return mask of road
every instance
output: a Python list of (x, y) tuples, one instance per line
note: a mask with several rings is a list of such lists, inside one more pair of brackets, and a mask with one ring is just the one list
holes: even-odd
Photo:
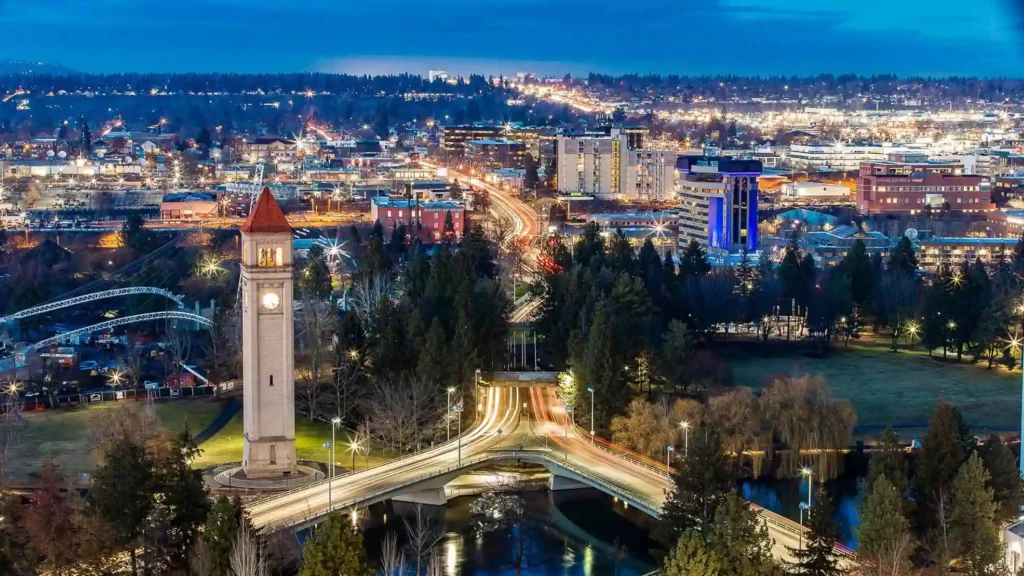
[[(349, 509), (356, 498), (360, 500), (359, 507), (390, 497), (389, 492), (442, 470), (470, 460), (508, 440), (518, 424), (520, 412), (520, 397), (518, 388), (486, 388), (481, 416), (470, 430), (464, 432), (460, 440), (456, 438), (438, 446), (386, 462), (375, 467), (338, 476), (332, 481), (323, 481), (311, 486), (271, 496), (246, 506), (255, 527), (274, 529), (305, 524), (310, 519), (322, 516), (329, 509)], [(336, 456), (338, 461), (346, 461), (346, 456)]]
[[(554, 388), (529, 388), (529, 405), (535, 433), (545, 435), (562, 450), (568, 463), (582, 468), (609, 483), (647, 499), (656, 510), (662, 508), (667, 495), (673, 485), (665, 462), (658, 462), (616, 446), (600, 438), (593, 438), (569, 422), (562, 402), (557, 399)], [(804, 530), (799, 524), (772, 512), (751, 504), (765, 520), (774, 543), (773, 552), (776, 558), (792, 561), (790, 549), (801, 546)], [(844, 558), (852, 558), (852, 551), (837, 545), (836, 552)]]

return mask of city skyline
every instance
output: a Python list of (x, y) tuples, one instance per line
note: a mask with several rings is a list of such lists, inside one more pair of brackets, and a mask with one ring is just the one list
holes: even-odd
[(0, 58), (57, 62), (81, 72), (155, 71), (160, 72), (266, 72), (309, 71), (386, 74), (444, 68), (453, 73), (512, 74), (521, 70), (544, 74), (623, 73), (734, 74), (895, 73), (902, 76), (1024, 76), (1021, 7), (1010, 0), (980, 0), (965, 12), (952, 0), (888, 2), (781, 0), (768, 6), (745, 0), (684, 1), (637, 6), (601, 1), (597, 5), (570, 0), (547, 6), (538, 0), (514, 3), (509, 0), (446, 0), (442, 3), (414, 4), (399, 0), (347, 5), (317, 0), (304, 2), (301, 8), (281, 0), (216, 0), (212, 2), (181, 0), (178, 10), (168, 11), (152, 3), (99, 0), (86, 5), (68, 0), (55, 0), (44, 5), (0, 2), (0, 27), (8, 40), (0, 50)]

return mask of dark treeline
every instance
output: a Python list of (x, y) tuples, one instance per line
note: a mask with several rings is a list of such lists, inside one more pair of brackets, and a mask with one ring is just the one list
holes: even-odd
[(756, 76), (752, 77), (728, 75), (692, 76), (670, 75), (633, 75), (613, 76), (593, 73), (585, 78), (590, 89), (607, 90), (625, 96), (657, 93), (661, 96), (682, 95), (684, 102), (695, 96), (707, 98), (713, 97), (720, 101), (733, 97), (766, 97), (800, 99), (812, 99), (824, 96), (838, 96), (842, 100), (867, 97), (874, 99), (897, 96), (901, 98), (924, 98), (930, 101), (986, 100), (991, 102), (1019, 98), (1024, 92), (1024, 80), (998, 78), (950, 77), (946, 78), (912, 77), (901, 78), (891, 74), (864, 76), (852, 74), (824, 74), (812, 76)]
[(256, 92), (289, 94), (310, 91), (334, 94), (360, 94), (364, 95), (397, 94), (413, 91), (449, 94), (475, 94), (493, 86), (486, 77), (472, 74), (454, 85), (438, 80), (431, 82), (420, 76), (407, 74), (380, 76), (313, 73), (246, 74), (230, 73), (148, 73), (94, 74), (72, 73), (61, 75), (25, 75), (17, 74), (0, 76), (0, 90), (7, 92), (20, 88), (31, 93), (47, 93), (51, 91), (112, 93), (133, 91), (139, 94), (147, 94), (152, 90), (174, 93), (193, 93), (197, 92), (230, 93)]

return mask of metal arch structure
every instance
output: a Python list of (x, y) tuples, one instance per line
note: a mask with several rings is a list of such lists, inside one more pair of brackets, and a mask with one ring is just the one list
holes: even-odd
[(5, 321), (24, 318), (97, 300), (140, 294), (151, 294), (163, 296), (175, 302), (178, 308), (184, 308), (184, 303), (182, 297), (163, 289), (152, 287), (128, 287), (91, 293), (30, 308), (0, 318), (0, 320)]
[(48, 346), (61, 343), (71, 338), (81, 335), (96, 332), (123, 325), (156, 320), (174, 319), (194, 322), (206, 327), (211, 327), (214, 323), (205, 317), (192, 313), (177, 311), (165, 311), (127, 316), (67, 332), (35, 343), (28, 346), (26, 351), (37, 351)]

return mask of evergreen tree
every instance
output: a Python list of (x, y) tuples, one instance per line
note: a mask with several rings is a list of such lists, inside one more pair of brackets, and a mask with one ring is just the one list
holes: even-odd
[(132, 212), (126, 219), (122, 225), (121, 236), (124, 245), (131, 249), (137, 255), (144, 255), (151, 251), (155, 248), (156, 240), (155, 234), (150, 230), (144, 227), (144, 221), (138, 212)]
[(454, 181), (450, 184), (449, 191), (450, 198), (456, 200), (461, 200), (464, 194), (461, 186), (457, 180), (452, 180)]
[(310, 249), (306, 264), (299, 279), (299, 287), (302, 294), (307, 297), (322, 300), (326, 300), (332, 292), (332, 282), (326, 258), (322, 246), (316, 245)]
[(691, 529), (682, 534), (666, 559), (662, 575), (667, 576), (719, 576), (722, 567), (721, 560), (714, 551), (707, 546), (699, 533)]
[(884, 475), (877, 475), (872, 484), (866, 484), (867, 492), (861, 500), (859, 516), (860, 524), (857, 532), (858, 540), (858, 555), (869, 562), (865, 564), (878, 576), (885, 576), (902, 573), (903, 569), (910, 565), (914, 544), (910, 534), (910, 524), (904, 513), (904, 494)]
[(907, 495), (909, 484), (909, 468), (906, 454), (901, 446), (899, 434), (890, 426), (884, 431), (875, 450), (871, 455), (869, 463), (868, 474), (864, 482), (866, 487), (872, 487), (879, 476), (885, 476), (901, 496)]
[(832, 508), (830, 498), (823, 490), (819, 490), (817, 496), (810, 509), (806, 524), (808, 531), (805, 535), (803, 546), (796, 549), (790, 548), (790, 553), (795, 561), (791, 565), (795, 573), (807, 576), (840, 576), (842, 572), (838, 565), (834, 550), (836, 540), (835, 529), (832, 520)]
[(222, 494), (212, 505), (206, 520), (202, 534), (204, 554), (209, 556), (210, 576), (233, 576), (230, 564), (230, 559), (236, 536), (242, 523), (248, 522), (240, 501), (237, 497), (233, 500)]
[(525, 171), (523, 185), (524, 189), (529, 190), (535, 190), (539, 187), (540, 181), (538, 168), (538, 164), (530, 153), (527, 153), (524, 160)]
[(604, 430), (613, 415), (627, 404), (629, 393), (621, 374), (621, 365), (615, 361), (619, 356), (615, 350), (613, 328), (606, 305), (598, 304), (591, 327), (588, 331), (582, 353), (581, 361), (576, 371), (578, 380), (581, 384), (578, 389), (576, 405), (581, 405), (588, 386), (594, 388), (594, 430)]
[(711, 266), (707, 259), (706, 253), (703, 247), (693, 239), (687, 245), (680, 258), (679, 272), (679, 276), (683, 278), (689, 278), (707, 275), (711, 270)]
[(802, 302), (805, 291), (800, 268), (800, 257), (794, 241), (786, 248), (782, 261), (779, 266), (779, 276), (782, 282), (783, 291), (783, 295), (787, 302), (787, 307), (791, 302), (796, 301)]
[(172, 567), (180, 568), (187, 565), (193, 547), (199, 536), (200, 527), (205, 523), (210, 510), (207, 490), (203, 478), (203, 471), (192, 467), (192, 461), (203, 453), (196, 444), (187, 425), (171, 445), (170, 449), (158, 465), (156, 472), (156, 482), (158, 489), (156, 501), (167, 524), (161, 532), (163, 540), (161, 544)]
[(999, 435), (992, 433), (977, 451), (990, 477), (990, 485), (998, 507), (996, 519), (1001, 522), (1007, 522), (1017, 519), (1024, 504), (1024, 485), (1016, 461), (1009, 447), (1004, 443)]
[(298, 576), (369, 576), (372, 572), (367, 562), (361, 533), (351, 526), (345, 517), (339, 513), (332, 513), (306, 542), (303, 551), (303, 564)]
[(657, 538), (668, 547), (689, 529), (707, 533), (719, 507), (734, 488), (734, 471), (722, 447), (721, 440), (717, 433), (707, 425), (703, 423), (690, 433), (688, 452), (672, 474), (673, 485), (664, 505)]
[(431, 267), (430, 263), (421, 244), (417, 243), (412, 247), (412, 256), (405, 272), (405, 282), (406, 296), (413, 302), (418, 304), (426, 293), (427, 285), (430, 277)]
[(113, 531), (109, 536), (112, 543), (130, 556), (133, 575), (137, 573), (137, 553), (140, 538), (145, 530), (146, 521), (153, 509), (153, 496), (156, 480), (153, 461), (142, 444), (123, 435), (113, 441), (104, 457), (104, 463), (94, 472), (90, 504), (93, 510)]
[(494, 263), (492, 258), (490, 246), (483, 228), (478, 224), (474, 224), (468, 233), (464, 236), (462, 244), (462, 251), (468, 258), (473, 274), (474, 278), (494, 278), (496, 274)]
[(378, 106), (373, 126), (373, 130), (380, 139), (386, 139), (390, 136), (389, 121), (389, 117), (387, 109), (382, 102)]
[(611, 238), (609, 249), (609, 253), (610, 263), (616, 273), (626, 272), (632, 274), (634, 266), (634, 251), (628, 239), (625, 235), (621, 228), (617, 228)]
[(977, 453), (973, 453), (960, 469), (951, 485), (952, 497), (950, 506), (951, 510), (950, 537), (957, 547), (965, 573), (971, 576), (989, 576), (1004, 573), (1004, 548), (996, 515), (997, 508), (992, 489), (988, 486), (990, 478)]
[(909, 238), (902, 235), (895, 249), (891, 252), (888, 264), (889, 270), (898, 271), (908, 275), (914, 275), (919, 267), (919, 263), (913, 248), (913, 244)]
[(773, 542), (769, 535), (767, 526), (753, 509), (742, 498), (735, 494), (728, 494), (716, 511), (707, 538), (709, 549), (715, 553), (720, 560), (720, 576), (772, 576), (780, 572), (774, 561), (772, 553)]
[(83, 115), (80, 118), (80, 143), (81, 149), (85, 151), (86, 155), (91, 154), (92, 143), (91, 134), (88, 124)]
[(920, 534), (929, 534), (937, 525), (937, 509), (943, 494), (949, 494), (950, 484), (965, 458), (968, 448), (968, 429), (959, 410), (940, 398), (932, 415), (915, 463), (914, 490), (917, 515), (917, 527)]
[(439, 319), (435, 317), (428, 331), (417, 364), (417, 376), (432, 387), (440, 387), (446, 380), (446, 371), (450, 358), (447, 352), (447, 337)]
[(838, 269), (847, 275), (850, 281), (852, 302), (862, 309), (869, 309), (875, 291), (876, 279), (870, 256), (868, 256), (865, 243), (860, 239), (856, 239), (852, 247), (846, 254), (838, 265)]
[(686, 324), (677, 320), (672, 320), (664, 334), (659, 358), (660, 372), (664, 375), (666, 382), (677, 395), (686, 392), (689, 383), (685, 380), (687, 372), (687, 361), (692, 349), (692, 339)]
[(446, 212), (441, 236), (444, 243), (450, 245), (458, 240), (457, 239), (451, 212)]
[(391, 277), (393, 265), (384, 248), (383, 235), (383, 230), (380, 235), (372, 234), (366, 251), (363, 255), (359, 267), (353, 275), (355, 280), (362, 278), (371, 278), (377, 274), (381, 274)]

